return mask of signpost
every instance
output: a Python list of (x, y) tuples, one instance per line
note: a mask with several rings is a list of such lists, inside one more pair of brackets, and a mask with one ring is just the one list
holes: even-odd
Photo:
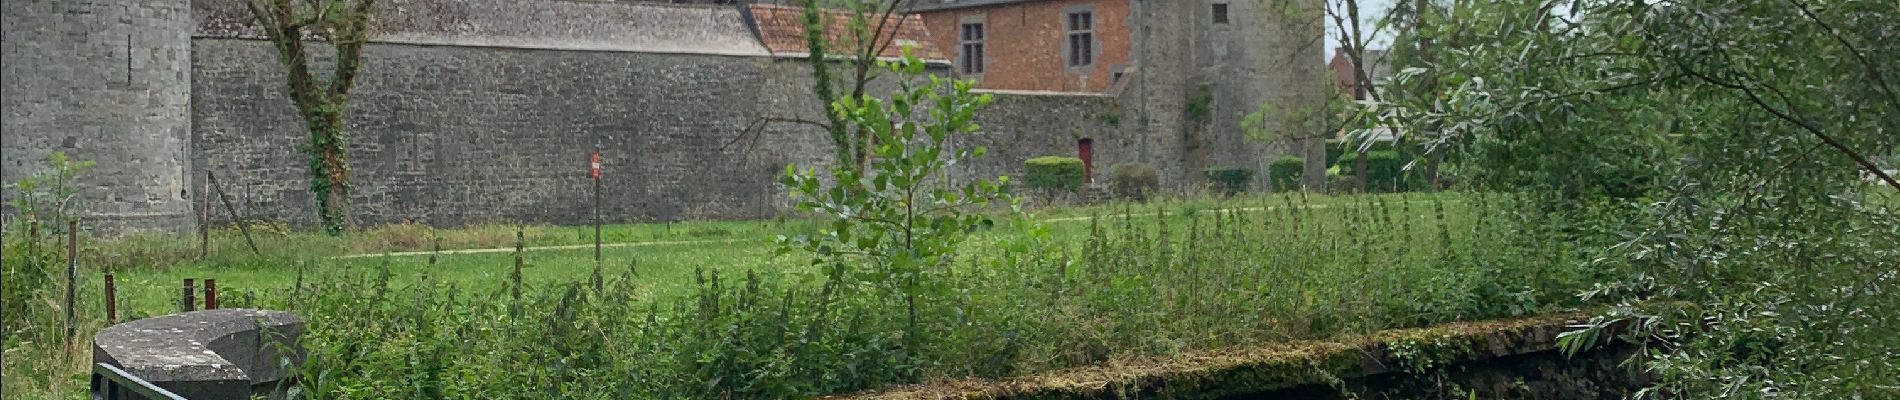
[(590, 174), (593, 181), (594, 199), (593, 221), (594, 225), (594, 263), (593, 284), (597, 295), (603, 290), (603, 283), (601, 274), (602, 266), (602, 219), (601, 208), (602, 198), (601, 194), (602, 186), (601, 179), (602, 167), (601, 150), (602, 146), (597, 139), (595, 149), (591, 157)]

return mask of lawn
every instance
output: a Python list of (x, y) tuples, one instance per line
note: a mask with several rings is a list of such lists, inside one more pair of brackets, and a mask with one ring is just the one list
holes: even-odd
[[(260, 230), (253, 234), (264, 256), (251, 255), (238, 231), (220, 228), (212, 239), (214, 254), (200, 259), (191, 254), (196, 238), (147, 236), (87, 245), (97, 253), (169, 253), (177, 258), (159, 259), (147, 256), (149, 264), (130, 266), (119, 260), (82, 263), (83, 286), (99, 287), (103, 270), (115, 271), (122, 311), (135, 316), (157, 315), (178, 310), (182, 279), (217, 279), (223, 298), (234, 299), (247, 291), (281, 290), (294, 284), (300, 268), (305, 274), (378, 273), (386, 265), (395, 283), (411, 283), (427, 277), (476, 292), (498, 291), (506, 285), (513, 266), (515, 225), (494, 224), (441, 230), (433, 235), (428, 227), (411, 225), (390, 226), (334, 237), (318, 233)], [(635, 273), (639, 297), (681, 295), (697, 269), (739, 273), (749, 269), (762, 272), (802, 271), (807, 263), (795, 256), (773, 257), (775, 235), (811, 231), (813, 223), (797, 219), (754, 221), (699, 221), (664, 224), (615, 224), (602, 226), (602, 270), (607, 274)], [(1429, 202), (1440, 201), (1459, 208), (1460, 196), (1411, 194), (1362, 198), (1314, 195), (1295, 197), (1249, 197), (1222, 199), (1178, 199), (1152, 204), (1116, 203), (1082, 207), (1053, 207), (1025, 213), (1024, 219), (1043, 222), (1053, 237), (1076, 245), (1086, 236), (1092, 218), (1101, 217), (1105, 224), (1131, 218), (1137, 227), (1153, 228), (1155, 214), (1165, 210), (1177, 227), (1190, 224), (1189, 212), (1207, 217), (1217, 210), (1257, 213), (1288, 207), (1300, 207), (1324, 220), (1340, 217), (1335, 207), (1377, 206), (1376, 200), (1397, 207), (1408, 203), (1425, 212)], [(589, 279), (594, 269), (591, 226), (523, 226), (525, 244), (523, 280), (529, 287)], [(1017, 234), (1005, 215), (999, 228), (983, 233), (965, 247), (975, 253)], [(431, 237), (442, 236), (442, 251), (430, 265)], [(1410, 216), (1423, 225), (1432, 216), (1418, 212)], [(455, 252), (478, 248), (479, 254)], [(1173, 233), (1185, 240), (1187, 232), (1178, 231)]]

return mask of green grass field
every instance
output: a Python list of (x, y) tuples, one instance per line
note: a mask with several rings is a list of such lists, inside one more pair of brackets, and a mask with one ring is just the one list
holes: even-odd
[[(82, 285), (94, 288), (80, 297), (95, 296), (104, 270), (115, 271), (122, 311), (134, 315), (158, 315), (178, 310), (182, 279), (216, 279), (225, 300), (249, 291), (281, 290), (294, 284), (299, 270), (311, 275), (345, 272), (378, 273), (386, 264), (395, 282), (408, 283), (428, 277), (476, 292), (497, 291), (506, 284), (514, 261), (514, 225), (488, 225), (440, 230), (443, 251), (430, 266), (431, 232), (426, 226), (398, 225), (335, 237), (314, 233), (273, 233), (261, 229), (253, 234), (264, 256), (252, 256), (236, 230), (220, 229), (213, 238), (213, 255), (200, 259), (191, 254), (198, 242), (189, 237), (141, 237), (91, 244), (92, 251), (107, 253), (172, 254), (176, 259), (142, 258), (151, 264), (129, 265), (123, 261), (82, 263)], [(794, 219), (757, 221), (702, 221), (667, 224), (615, 224), (602, 227), (604, 274), (636, 273), (641, 297), (679, 295), (698, 269), (737, 273), (748, 270), (770, 273), (803, 270), (806, 263), (795, 255), (773, 258), (772, 236), (811, 230), (808, 221)], [(1362, 207), (1367, 199), (1313, 195), (1304, 199), (1275, 197), (1181, 200), (1151, 204), (1114, 204), (1044, 209), (1025, 214), (1023, 218), (1042, 221), (1056, 238), (1074, 243), (1087, 233), (1091, 217), (1100, 216), (1109, 224), (1130, 213), (1141, 226), (1152, 226), (1154, 212), (1166, 209), (1172, 222), (1185, 227), (1190, 221), (1182, 212), (1227, 210), (1254, 213), (1291, 206), (1311, 208), (1315, 213), (1329, 213), (1329, 207)], [(590, 278), (594, 268), (591, 226), (525, 226), (524, 280), (530, 287)], [(1002, 225), (970, 242), (967, 251), (981, 253), (983, 247), (1014, 233), (1004, 218)], [(1392, 203), (1411, 202), (1423, 211), (1431, 200), (1461, 201), (1454, 195), (1383, 196)], [(472, 248), (484, 252), (458, 253)]]

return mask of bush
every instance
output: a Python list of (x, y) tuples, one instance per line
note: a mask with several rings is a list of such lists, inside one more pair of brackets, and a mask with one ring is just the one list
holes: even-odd
[[(1330, 140), (1326, 142), (1327, 160), (1329, 166), (1340, 166), (1342, 174), (1351, 175), (1359, 148), (1360, 143), (1337, 140)], [(1401, 148), (1391, 141), (1380, 141), (1371, 144), (1367, 152), (1391, 151), (1398, 153), (1401, 159), (1409, 159), (1423, 153), (1423, 149), (1415, 143), (1411, 143)]]
[(1028, 159), (1025, 163), (1025, 183), (1029, 188), (1048, 190), (1073, 191), (1080, 188), (1084, 181), (1084, 168), (1081, 159), (1073, 157), (1045, 156)]
[(1351, 175), (1328, 175), (1327, 189), (1333, 193), (1353, 193), (1359, 190), (1356, 177)]
[(1109, 180), (1111, 190), (1118, 198), (1141, 200), (1146, 200), (1148, 195), (1159, 190), (1158, 172), (1150, 165), (1145, 163), (1116, 164), (1111, 170)]
[(1271, 162), (1269, 166), (1269, 177), (1273, 185), (1273, 189), (1277, 191), (1290, 191), (1299, 189), (1304, 169), (1305, 159), (1297, 156), (1284, 156)]
[(1338, 174), (1346, 176), (1358, 176), (1357, 165), (1358, 154), (1351, 152), (1347, 152), (1340, 157), (1335, 164), (1338, 168)]
[(1226, 195), (1230, 195), (1247, 192), (1254, 174), (1253, 170), (1240, 167), (1211, 167), (1205, 171), (1206, 176), (1217, 192)]
[(1403, 167), (1405, 162), (1397, 151), (1387, 150), (1367, 152), (1367, 165), (1366, 186), (1369, 191), (1405, 191), (1407, 185), (1404, 179)]
[(1325, 141), (1325, 145), (1326, 165), (1331, 166), (1340, 165), (1338, 164), (1347, 151), (1345, 147), (1345, 141), (1335, 139)]

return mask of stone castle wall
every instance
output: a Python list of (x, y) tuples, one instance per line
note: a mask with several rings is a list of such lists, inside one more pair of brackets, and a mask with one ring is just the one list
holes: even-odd
[[(60, 150), (73, 159), (97, 161), (96, 167), (74, 184), (79, 190), (76, 200), (91, 209), (88, 226), (187, 229), (193, 226), (188, 198), (193, 191), (184, 179), (189, 160), (188, 77), (190, 14), (186, 1), (80, 0), (8, 0), (0, 3), (0, 17), (4, 32), (0, 44), (0, 148), (0, 181), (12, 183), (42, 171), (47, 154)], [(4, 197), (11, 199), (17, 194), (9, 189)]]
[[(592, 191), (586, 172), (588, 155), (598, 140), (604, 153), (603, 212), (608, 221), (757, 218), (775, 214), (786, 200), (775, 179), (786, 164), (828, 165), (832, 147), (822, 131), (796, 124), (776, 124), (750, 135), (745, 130), (759, 116), (795, 116), (818, 120), (808, 69), (802, 61), (745, 56), (560, 50), (383, 43), (367, 46), (363, 71), (351, 103), (353, 211), (359, 222), (372, 225), (410, 220), (440, 225), (501, 221), (570, 224), (591, 221)], [(202, 37), (194, 41), (192, 107), (195, 170), (213, 170), (246, 214), (306, 224), (314, 219), (305, 157), (297, 147), (307, 139), (282, 88), (280, 71), (267, 41)], [(959, 138), (958, 145), (989, 145), (991, 156), (963, 166), (952, 179), (1019, 174), (1022, 159), (1047, 154), (1074, 155), (1075, 140), (1101, 125), (1109, 99), (1101, 96), (1004, 95), (979, 117), (988, 131)]]
[[(833, 153), (824, 133), (803, 124), (773, 124), (747, 131), (760, 116), (822, 120), (803, 60), (775, 58), (751, 36), (748, 22), (736, 7), (504, 0), (387, 0), (350, 104), (353, 217), (364, 225), (414, 221), (447, 226), (493, 221), (581, 223), (591, 220), (592, 190), (585, 173), (587, 156), (598, 143), (605, 155), (604, 214), (609, 221), (755, 218), (776, 214), (787, 201), (774, 180), (786, 164), (825, 166)], [(81, 199), (100, 217), (144, 222), (137, 226), (179, 229), (192, 227), (205, 170), (215, 172), (243, 215), (307, 225), (315, 219), (305, 156), (298, 150), (308, 138), (284, 92), (283, 71), (270, 45), (245, 26), (245, 14), (236, 0), (159, 1), (6, 1), (5, 180), (29, 175), (46, 152), (59, 149), (99, 163)], [(1243, 141), (1224, 119), (1299, 86), (1303, 79), (1252, 80), (1261, 56), (1222, 57), (1210, 41), (1231, 40), (1226, 49), (1287, 45), (1286, 35), (1250, 31), (1236, 36), (1209, 29), (1203, 0), (1134, 4), (1136, 79), (1110, 95), (1001, 91), (978, 119), (985, 132), (953, 139), (956, 146), (986, 146), (990, 156), (954, 167), (949, 181), (1020, 174), (1023, 159), (1046, 155), (1075, 156), (1080, 139), (1093, 140), (1095, 176), (1102, 183), (1112, 165), (1131, 162), (1153, 163), (1170, 189), (1192, 187), (1206, 166), (1266, 159), (1261, 146)], [(1197, 117), (1186, 111), (1200, 93), (1211, 93), (1214, 114)], [(1239, 5), (1236, 16), (1267, 14)]]

